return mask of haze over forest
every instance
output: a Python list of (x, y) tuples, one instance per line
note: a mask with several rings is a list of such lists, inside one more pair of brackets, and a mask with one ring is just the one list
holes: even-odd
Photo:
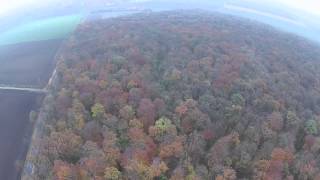
[(41, 111), (40, 135), (33, 142), (28, 162), (34, 166), (32, 178), (37, 179), (176, 179), (214, 179), (223, 180), (246, 179), (320, 179), (320, 139), (319, 135), (320, 115), (320, 51), (319, 46), (300, 37), (278, 31), (271, 27), (237, 17), (203, 11), (169, 11), (154, 13), (139, 13), (134, 15), (83, 22), (65, 43), (58, 55), (57, 78), (45, 99)]
[(234, 180), (258, 179), (263, 180), (307, 180), (320, 179), (320, 31), (320, 3), (315, 0), (167, 0), (23, 0), (11, 0), (10, 3), (1, 3), (0, 11), (0, 179), (16, 180), (71, 179), (153, 179), (157, 180), (176, 179), (196, 180), (201, 179)]

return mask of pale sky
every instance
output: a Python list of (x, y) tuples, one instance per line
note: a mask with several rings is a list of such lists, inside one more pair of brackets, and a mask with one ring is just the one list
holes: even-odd
[[(35, 8), (39, 8), (46, 7), (48, 4), (53, 5), (51, 4), (58, 5), (66, 5), (71, 4), (75, 2), (75, 0), (0, 0), (0, 16), (13, 13), (17, 11), (23, 11), (23, 10), (28, 8), (29, 7)], [(77, 0), (79, 4), (81, 1), (81, 0)]]
[[(73, 0), (0, 0), (0, 16), (17, 11), (21, 10), (29, 6), (30, 7), (35, 7), (40, 8), (45, 5), (51, 3), (61, 3), (66, 4), (71, 3), (76, 1)], [(249, 0), (249, 1), (268, 3), (282, 4), (288, 7), (308, 12), (320, 16), (320, 0)], [(101, 2), (107, 2), (118, 1), (120, 0), (97, 0)], [(81, 0), (79, 0), (75, 2), (81, 2)], [(140, 0), (134, 0), (137, 1), (142, 1)]]
[[(45, 1), (37, 0), (0, 0), (0, 5), (1, 3), (0, 10), (0, 15), (2, 15), (16, 11), (17, 11), (23, 8), (24, 7), (28, 7), (33, 6), (37, 3), (41, 8), (41, 5), (39, 5)], [(52, 2), (55, 0), (45, 0), (46, 3)]]
[[(288, 7), (304, 11), (317, 15), (320, 15), (320, 0), (264, 0), (266, 1), (277, 4), (278, 3), (282, 4)], [(253, 0), (251, 1), (255, 1), (257, 0)]]

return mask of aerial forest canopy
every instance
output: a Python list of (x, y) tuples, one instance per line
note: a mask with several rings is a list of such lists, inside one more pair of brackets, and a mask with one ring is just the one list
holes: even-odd
[(320, 179), (320, 48), (315, 44), (294, 35), (284, 33), (262, 24), (235, 17), (198, 11), (171, 11), (158, 13), (149, 13), (83, 22), (64, 45), (58, 55), (57, 78), (45, 100), (42, 109), (43, 134), (32, 143), (37, 150), (32, 159), (35, 166), (34, 179), (94, 179), (167, 180), (189, 180), (212, 179), (223, 180), (248, 179), (265, 180), (296, 179), (307, 180)]

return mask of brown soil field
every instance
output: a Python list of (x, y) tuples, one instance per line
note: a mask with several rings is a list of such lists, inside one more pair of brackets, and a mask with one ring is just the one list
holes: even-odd
[(13, 85), (25, 86), (40, 87), (44, 87), (47, 83), (50, 77), (55, 66), (54, 56), (58, 49), (61, 44), (62, 40), (60, 39), (53, 40), (49, 40), (33, 42), (28, 42), (16, 44), (12, 45), (0, 46), (0, 84)]
[(32, 110), (37, 110), (41, 101), (44, 96), (34, 93), (25, 92), (17, 91), (12, 91), (0, 90), (0, 124), (1, 122), (0, 131), (0, 180), (11, 180), (20, 179), (21, 170), (18, 162), (23, 162), (30, 142), (30, 138), (32, 131), (32, 124), (29, 120), (29, 112)]

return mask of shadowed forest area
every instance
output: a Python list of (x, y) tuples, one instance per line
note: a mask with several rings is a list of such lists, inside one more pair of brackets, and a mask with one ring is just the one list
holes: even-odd
[(308, 180), (320, 178), (320, 138), (319, 134), (320, 122), (320, 47), (299, 37), (281, 32), (262, 24), (235, 17), (198, 11), (171, 11), (169, 12), (140, 14), (86, 22), (80, 25), (58, 55), (57, 80), (46, 97), (42, 108), (43, 134), (33, 141), (33, 148), (37, 153), (28, 160), (34, 164), (33, 179), (134, 179), (182, 180), (211, 179), (224, 180), (247, 179), (276, 180), (284, 179), (289, 180), (297, 179)]

